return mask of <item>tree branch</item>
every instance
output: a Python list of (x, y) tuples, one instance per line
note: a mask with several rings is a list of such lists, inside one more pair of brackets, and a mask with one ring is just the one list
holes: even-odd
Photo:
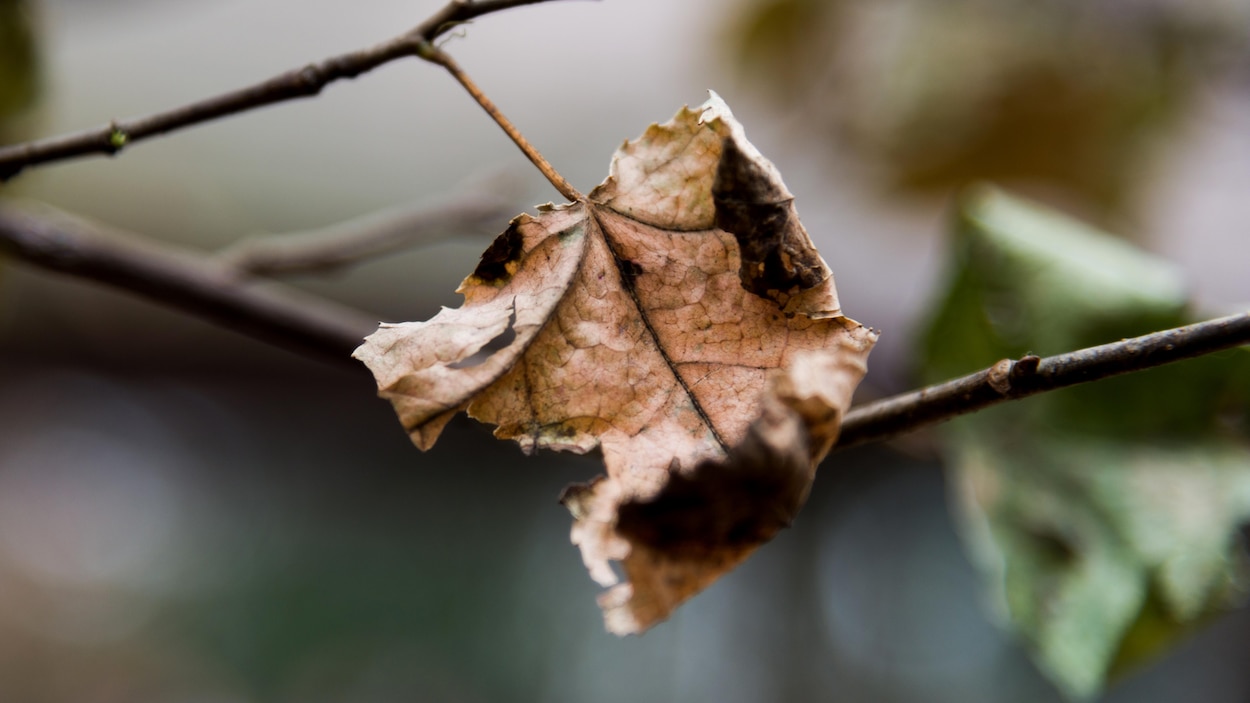
[(406, 207), (374, 214), (309, 232), (265, 236), (241, 241), (223, 250), (216, 258), (224, 266), (243, 273), (271, 276), (334, 270), (355, 264), (370, 258), (387, 255), (405, 248), (432, 243), (440, 238), (488, 228), (494, 233), (519, 210), (512, 192), (517, 189), (501, 183), (486, 190), (451, 198), (436, 207)]
[(514, 7), (550, 1), (546, 0), (453, 0), (409, 32), (369, 48), (336, 56), (283, 73), (259, 83), (167, 111), (129, 120), (117, 121), (78, 133), (56, 136), (0, 148), (0, 182), (7, 180), (28, 167), (93, 154), (114, 155), (132, 143), (226, 116), (285, 101), (317, 95), (327, 85), (338, 80), (354, 78), (381, 65), (402, 58), (417, 55), (420, 49), (459, 24), (487, 14)]
[[(286, 349), (364, 371), (349, 355), (376, 326), (373, 319), (322, 300), (248, 283), (232, 268), (201, 255), (144, 242), (138, 238), (53, 211), (10, 207), (0, 208), (0, 251), (39, 267), (123, 289)], [(890, 438), (1000, 403), (1086, 382), (1142, 370), (1250, 343), (1250, 312), (1229, 316), (1046, 358), (1026, 356), (1014, 361), (1005, 359), (986, 369), (957, 379), (853, 408), (843, 423), (838, 449)]]
[(904, 434), (1006, 401), (1113, 376), (1147, 369), (1250, 343), (1250, 312), (1238, 314), (1045, 358), (1029, 355), (1015, 361), (1004, 359), (987, 369), (930, 387), (880, 400), (852, 409), (844, 420), (837, 448), (845, 448)]
[(194, 253), (156, 244), (48, 209), (5, 207), (0, 209), (0, 250), (35, 266), (119, 288), (207, 320), (249, 336), (307, 356), (335, 362), (364, 370), (349, 357), (365, 336), (376, 330), (376, 320), (364, 315), (294, 291), (259, 286), (240, 280), (238, 272)]

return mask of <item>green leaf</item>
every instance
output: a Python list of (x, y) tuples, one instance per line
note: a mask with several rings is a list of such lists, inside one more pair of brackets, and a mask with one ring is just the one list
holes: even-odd
[[(950, 483), (965, 542), (987, 581), (997, 612), (1026, 642), (1040, 668), (1071, 698), (1097, 694), (1109, 679), (1157, 653), (1212, 616), (1236, 604), (1245, 584), (1245, 559), (1237, 538), (1239, 526), (1250, 519), (1250, 455), (1245, 444), (1250, 393), (1250, 352), (1241, 349), (1068, 389), (1023, 402), (1009, 404), (951, 423), (946, 431)], [(923, 347), (922, 376), (933, 381), (983, 368), (1002, 358), (1027, 353), (1052, 354), (1177, 325), (1188, 319), (1184, 284), (1172, 267), (1118, 239), (989, 188), (973, 192), (962, 204), (955, 233), (953, 270), (946, 294), (935, 310)]]
[(0, 122), (28, 106), (34, 100), (37, 90), (37, 59), (29, 7), (25, 0), (0, 0)]

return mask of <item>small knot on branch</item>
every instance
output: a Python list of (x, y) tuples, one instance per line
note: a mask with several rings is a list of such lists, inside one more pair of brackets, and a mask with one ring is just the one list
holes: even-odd
[(322, 76), (322, 72), (316, 64), (310, 64), (296, 72), (295, 77), (301, 91), (305, 92), (311, 95), (319, 93), (325, 82)]
[(1040, 365), (1041, 357), (1030, 354), (1022, 357), (1014, 363), (1008, 378), (1014, 382), (1029, 376), (1035, 375)]
[(1009, 397), (1021, 390), (1022, 381), (1036, 374), (1041, 360), (1038, 356), (1029, 354), (1022, 357), (1018, 360), (1004, 359), (1000, 360), (986, 371), (986, 381), (991, 388), (1001, 396)]
[(1011, 386), (1010, 375), (1015, 362), (1010, 359), (1002, 359), (989, 368), (987, 372), (987, 382), (992, 389), (1001, 395), (1006, 396), (1011, 392)]

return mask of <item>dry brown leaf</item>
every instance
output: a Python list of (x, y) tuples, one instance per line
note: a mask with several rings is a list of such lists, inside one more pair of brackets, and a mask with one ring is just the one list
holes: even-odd
[[(830, 449), (877, 334), (841, 314), (830, 273), (796, 216), (792, 197), (773, 165), (752, 146), (725, 104), (715, 94), (701, 109), (686, 109), (617, 150), (609, 178), (581, 202), (541, 208), (537, 216), (522, 215), (486, 250), (477, 268), (458, 288), (466, 302), (425, 322), (382, 325), (355, 353), (376, 374), (381, 396), (390, 400), (416, 445), (427, 450), (458, 411), (497, 426), (496, 437), (515, 439), (527, 453), (540, 447), (581, 453), (600, 449), (607, 475), (567, 490), (562, 500), (576, 518), (571, 533), (594, 580), (611, 589), (599, 597), (609, 631), (622, 634), (645, 631), (789, 524), (806, 498), (818, 462)], [(621, 564), (624, 583), (609, 564)]]

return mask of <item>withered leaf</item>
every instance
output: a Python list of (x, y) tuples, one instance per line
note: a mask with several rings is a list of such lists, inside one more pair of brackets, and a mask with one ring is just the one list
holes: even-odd
[[(607, 475), (567, 490), (562, 500), (576, 518), (571, 533), (594, 580), (612, 588), (599, 598), (609, 631), (622, 634), (643, 632), (789, 524), (806, 498), (816, 465), (832, 445), (877, 334), (841, 314), (830, 271), (798, 220), (791, 196), (774, 166), (750, 144), (725, 104), (715, 94), (701, 109), (686, 109), (617, 150), (609, 178), (580, 202), (540, 208), (536, 216), (520, 215), (485, 252), (478, 267), (458, 288), (466, 302), (425, 322), (382, 325), (355, 353), (376, 374), (381, 396), (391, 401), (415, 444), (427, 450), (458, 411), (497, 426), (495, 436), (516, 440), (527, 453), (540, 447), (581, 453), (600, 449)], [(620, 562), (624, 583), (610, 567)]]

